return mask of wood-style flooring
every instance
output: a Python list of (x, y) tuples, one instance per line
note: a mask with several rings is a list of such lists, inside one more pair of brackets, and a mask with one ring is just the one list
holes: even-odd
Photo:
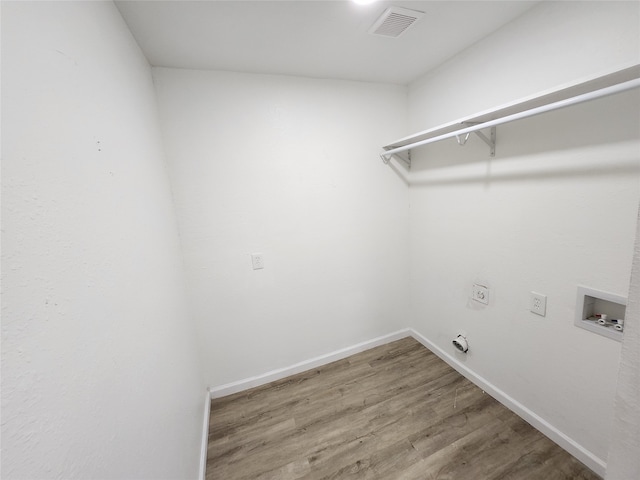
[(406, 338), (276, 382), (212, 401), (206, 473), (206, 480), (275, 479), (398, 479), (512, 480), (599, 479), (597, 475), (535, 429), (463, 377), (414, 339)]

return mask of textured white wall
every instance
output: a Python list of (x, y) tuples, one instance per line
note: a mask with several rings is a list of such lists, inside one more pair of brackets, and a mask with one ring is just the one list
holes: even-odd
[(637, 453), (640, 449), (640, 204), (639, 206), (633, 263), (625, 322), (625, 328), (615, 405), (612, 439), (609, 449), (606, 476), (606, 480), (624, 480), (640, 476), (640, 458)]
[(417, 131), (472, 114), (570, 82), (605, 71), (610, 67), (637, 61), (640, 42), (640, 15), (638, 1), (544, 1), (521, 16), (410, 85), (409, 96), (410, 103), (409, 124), (411, 131)]
[[(577, 284), (581, 284), (627, 296), (638, 200), (640, 192), (639, 93), (635, 91), (498, 127), (496, 159), (489, 160), (487, 146), (474, 136), (463, 149), (451, 140), (416, 150), (410, 179), (411, 325), (444, 350), (454, 352), (450, 340), (461, 330), (467, 334), (471, 352), (459, 361), (534, 412), (588, 451), (582, 459), (591, 459), (590, 465), (602, 473), (608, 450), (620, 348), (619, 343), (573, 326)], [(544, 3), (409, 87), (410, 117), (415, 131), (546, 89), (625, 62), (638, 61), (638, 3)], [(484, 308), (468, 299), (473, 281), (489, 284), (491, 304)], [(528, 311), (529, 291), (547, 294), (547, 316), (543, 318)]]
[[(283, 367), (406, 327), (408, 266), (407, 262), (408, 192), (406, 184), (377, 157), (381, 139), (393, 139), (405, 133), (406, 89), (395, 86), (289, 77), (163, 69), (154, 71), (186, 266), (203, 349), (206, 379), (213, 387)], [(265, 269), (252, 271), (250, 253), (264, 253)]]
[(204, 390), (199, 374), (194, 333), (187, 310), (176, 226), (161, 145), (150, 69), (112, 2), (2, 2), (2, 460), (2, 479), (97, 478), (193, 478), (197, 477)]

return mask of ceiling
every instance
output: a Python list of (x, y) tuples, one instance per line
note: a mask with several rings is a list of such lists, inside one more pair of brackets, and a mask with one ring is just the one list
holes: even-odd
[[(176, 0), (172, 1), (116, 1), (117, 6), (137, 41), (151, 64), (157, 66), (196, 69), (207, 69), (406, 84), (421, 76), (525, 12), (538, 2), (522, 0), (506, 1), (380, 1), (364, 6), (348, 1), (324, 0), (194, 1)], [(367, 31), (385, 9), (391, 6), (398, 6), (426, 13), (399, 38), (370, 35)]]

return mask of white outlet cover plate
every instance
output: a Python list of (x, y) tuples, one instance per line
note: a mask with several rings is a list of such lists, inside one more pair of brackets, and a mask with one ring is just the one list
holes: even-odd
[(546, 302), (547, 298), (546, 295), (541, 294), (532, 291), (530, 294), (530, 311), (541, 316), (546, 316)]
[(264, 261), (263, 254), (259, 253), (257, 253), (251, 255), (252, 263), (253, 270), (263, 269), (264, 267)]
[(489, 290), (486, 286), (478, 284), (474, 284), (472, 291), (472, 299), (478, 302), (483, 304), (488, 305), (489, 301)]

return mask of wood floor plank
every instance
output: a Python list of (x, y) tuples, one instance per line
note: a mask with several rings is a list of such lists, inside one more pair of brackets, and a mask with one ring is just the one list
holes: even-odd
[(207, 480), (238, 480), (403, 479), (453, 479), (494, 480), (572, 479), (595, 480), (599, 477), (523, 420), (483, 392), (412, 338), (405, 338), (269, 384), (212, 401), (206, 476)]
[(401, 473), (423, 460), (423, 456), (418, 452), (408, 440), (403, 440), (378, 451), (370, 457), (370, 464), (372, 469), (375, 473), (375, 478), (382, 479), (402, 478)]
[(437, 418), (437, 420), (416, 434), (410, 435), (408, 439), (414, 447), (426, 457), (436, 453), (479, 429), (487, 430), (492, 424), (501, 427), (505, 424), (495, 417), (494, 412), (498, 411), (500, 406), (486, 394), (478, 402), (463, 409), (452, 410), (447, 416)]

